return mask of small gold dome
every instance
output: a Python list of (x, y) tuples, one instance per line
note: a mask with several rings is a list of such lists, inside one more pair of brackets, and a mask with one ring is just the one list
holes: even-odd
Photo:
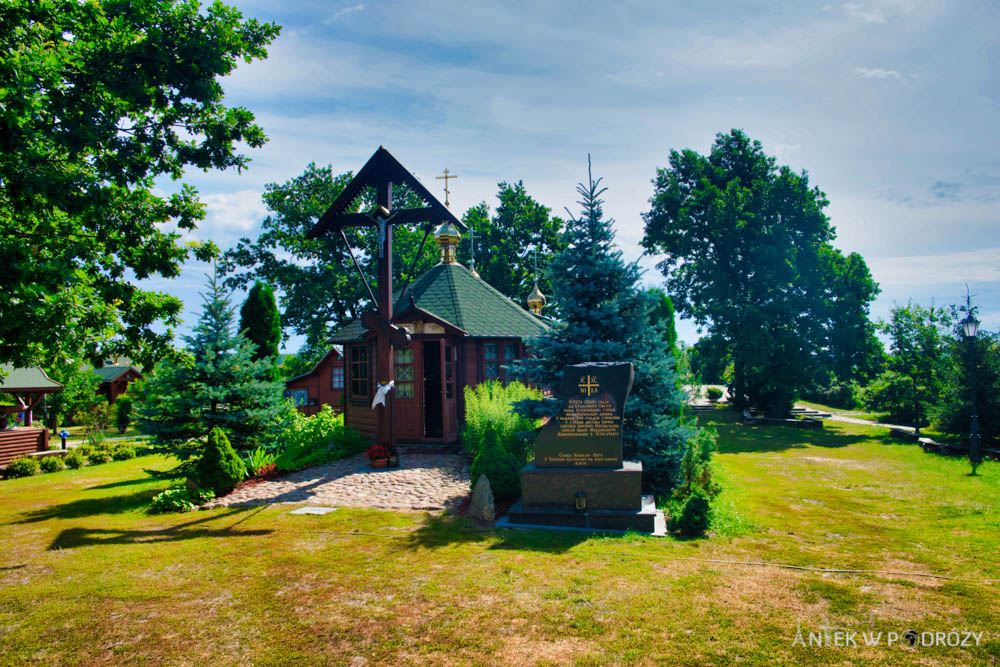
[(441, 224), (435, 232), (435, 238), (439, 246), (441, 254), (440, 259), (441, 263), (449, 264), (457, 262), (457, 246), (461, 238), (461, 234), (459, 230), (453, 223), (446, 221)]
[(527, 303), (530, 311), (536, 315), (540, 315), (543, 308), (547, 300), (545, 296), (540, 291), (536, 283), (532, 291), (527, 298)]

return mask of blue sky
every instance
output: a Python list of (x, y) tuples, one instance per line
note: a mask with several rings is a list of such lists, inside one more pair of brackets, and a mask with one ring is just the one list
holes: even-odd
[[(618, 240), (629, 259), (640, 257), (638, 242), (656, 168), (666, 166), (669, 149), (709, 150), (716, 133), (741, 127), (781, 163), (809, 173), (811, 181), (827, 193), (838, 248), (863, 254), (883, 291), (872, 312), (884, 318), (894, 303), (947, 304), (962, 300), (968, 282), (986, 329), (1000, 329), (1000, 8), (992, 3), (891, 1), (832, 3), (782, 2), (698, 3), (646, 2), (262, 2), (232, 1), (246, 15), (284, 26), (267, 60), (243, 65), (223, 82), (229, 103), (251, 109), (270, 138), (245, 172), (188, 173), (185, 180), (199, 189), (209, 214), (194, 236), (228, 247), (242, 236), (255, 236), (265, 212), (259, 196), (268, 182), (286, 182), (312, 161), (340, 172), (357, 169), (383, 144), (436, 193), (442, 182), (432, 179), (446, 168), (460, 177), (451, 183), (452, 209), (459, 214), (482, 200), (494, 205), (497, 182), (523, 180), (530, 195), (557, 213), (576, 209), (575, 184), (585, 178), (587, 152), (607, 187), (605, 212), (617, 220)], [(196, 322), (205, 267), (191, 264), (177, 280), (150, 284), (185, 299), (185, 329)], [(643, 258), (648, 284), (661, 283), (653, 258)], [(679, 322), (680, 337), (692, 343), (699, 336), (691, 323)]]

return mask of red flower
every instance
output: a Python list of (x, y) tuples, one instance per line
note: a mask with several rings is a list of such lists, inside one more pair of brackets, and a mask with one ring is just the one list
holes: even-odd
[(390, 457), (390, 452), (388, 448), (382, 445), (374, 444), (368, 448), (367, 453), (369, 460), (386, 459)]

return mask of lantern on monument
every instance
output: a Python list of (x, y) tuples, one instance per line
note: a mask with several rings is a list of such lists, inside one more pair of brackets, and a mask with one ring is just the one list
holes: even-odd
[(585, 512), (587, 508), (587, 496), (585, 491), (579, 489), (574, 496), (574, 503), (576, 512)]

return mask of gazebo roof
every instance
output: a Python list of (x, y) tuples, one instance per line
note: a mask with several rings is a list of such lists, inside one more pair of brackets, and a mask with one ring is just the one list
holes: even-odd
[(38, 367), (15, 368), (7, 363), (0, 366), (3, 377), (0, 381), (0, 392), (7, 393), (29, 392), (52, 393), (63, 390), (63, 385), (50, 379), (42, 369)]
[(99, 378), (101, 382), (110, 382), (114, 380), (131, 369), (135, 369), (141, 376), (141, 371), (137, 368), (131, 365), (108, 365), (93, 369), (94, 374)]

